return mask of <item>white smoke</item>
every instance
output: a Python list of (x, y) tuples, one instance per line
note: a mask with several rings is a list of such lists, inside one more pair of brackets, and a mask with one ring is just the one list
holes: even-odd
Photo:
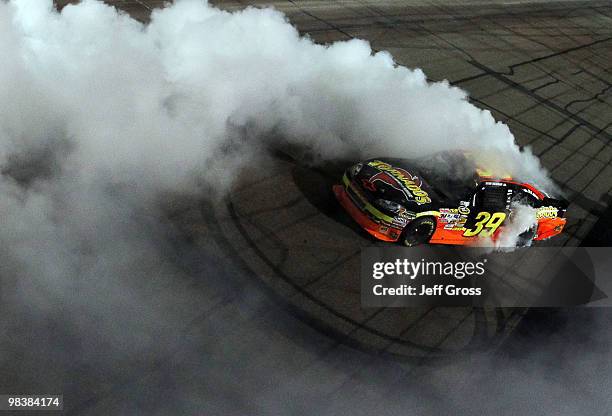
[[(154, 218), (156, 202), (166, 191), (183, 193), (196, 191), (203, 181), (223, 192), (239, 169), (279, 139), (306, 149), (321, 160), (356, 154), (361, 157), (382, 155), (417, 156), (445, 149), (468, 149), (499, 174), (511, 174), (546, 186), (551, 183), (530, 151), (520, 152), (508, 127), (468, 102), (465, 92), (444, 82), (429, 84), (421, 70), (397, 66), (388, 52), (373, 53), (367, 41), (354, 40), (321, 46), (300, 35), (283, 14), (272, 9), (249, 8), (229, 14), (198, 0), (181, 0), (164, 9), (154, 11), (147, 26), (98, 1), (90, 0), (55, 11), (51, 0), (16, 0), (0, 3), (0, 170), (1, 214), (8, 222), (0, 233), (3, 257), (19, 260), (26, 273), (72, 276), (89, 257), (80, 255), (83, 243), (94, 256), (106, 247), (103, 230), (113, 229), (124, 218), (148, 210)], [(46, 262), (30, 260), (42, 252), (59, 256)], [(125, 241), (134, 241), (127, 228), (118, 230)]]
[[(196, 0), (183, 0), (153, 13), (151, 23), (146, 26), (100, 2), (89, 0), (54, 12), (51, 0), (14, 0), (0, 3), (0, 216), (0, 292), (2, 303), (0, 368), (18, 365), (21, 381), (41, 380), (41, 391), (64, 382), (38, 376), (48, 365), (72, 369), (71, 378), (83, 369), (95, 368), (102, 359), (112, 362), (106, 368), (146, 361), (142, 347), (162, 349), (198, 306), (191, 284), (182, 289), (159, 276), (185, 277), (169, 259), (168, 227), (158, 207), (167, 193), (192, 193), (203, 181), (223, 192), (231, 183), (234, 173), (279, 138), (307, 149), (324, 160), (356, 153), (363, 157), (386, 155), (410, 157), (448, 149), (471, 149), (486, 167), (549, 187), (551, 182), (530, 151), (520, 152), (508, 128), (468, 102), (464, 91), (444, 83), (429, 84), (421, 70), (397, 66), (387, 52), (373, 54), (367, 42), (355, 40), (322, 47), (299, 35), (282, 14), (271, 9), (249, 9), (229, 14)], [(232, 362), (253, 355), (253, 348), (235, 344), (238, 352), (221, 362), (226, 366), (204, 365), (201, 372), (191, 370), (191, 362), (202, 362), (202, 349), (191, 351), (194, 360), (185, 360), (190, 370), (178, 393), (187, 403), (197, 375), (210, 384), (211, 367), (225, 376), (228, 390), (236, 396), (244, 381), (231, 370)], [(230, 346), (211, 335), (215, 361), (224, 358)], [(242, 397), (232, 401), (214, 391), (211, 399), (240, 407)], [(78, 334), (70, 347), (60, 343), (62, 331)], [(55, 345), (64, 361), (48, 362), (48, 349)], [(296, 389), (305, 404), (318, 403), (302, 388)], [(349, 396), (346, 403), (364, 402), (369, 396)], [(437, 400), (423, 401), (421, 394), (413, 402), (436, 407)], [(398, 414), (405, 412), (404, 399), (396, 402)], [(254, 349), (260, 352), (270, 343), (265, 339)], [(217, 273), (208, 262), (206, 279)], [(15, 388), (17, 380), (7, 379), (8, 387)], [(147, 285), (155, 278), (164, 283)], [(206, 253), (197, 252), (199, 263)], [(270, 354), (276, 361), (281, 354)]]
[(524, 244), (530, 245), (531, 240), (521, 241), (520, 235), (534, 229), (537, 226), (536, 209), (527, 205), (520, 204), (516, 204), (511, 207), (511, 215), (505, 223), (503, 228), (498, 238), (493, 244), (494, 247), (499, 250), (513, 250), (517, 245)]
[(1, 51), (5, 64), (0, 70), (2, 140), (0, 150), (4, 165), (11, 156), (55, 145), (61, 139), (71, 144), (61, 169), (79, 182), (99, 179), (130, 183), (145, 191), (190, 189), (195, 179), (218, 183), (232, 172), (224, 164), (243, 163), (273, 136), (307, 148), (325, 160), (357, 151), (363, 156), (385, 155), (418, 156), (445, 149), (472, 149), (484, 164), (501, 174), (509, 173), (547, 186), (551, 183), (530, 151), (520, 152), (508, 127), (467, 102), (465, 92), (444, 82), (429, 84), (421, 70), (396, 66), (388, 52), (373, 53), (367, 41), (355, 40), (320, 46), (301, 36), (279, 11), (251, 8), (233, 13), (224, 12), (197, 0), (182, 0), (168, 8), (154, 11), (150, 25), (142, 24), (108, 6), (93, 0), (66, 6), (60, 14), (53, 10), (51, 0), (16, 0), (0, 6)]
[[(181, 275), (167, 260), (168, 227), (159, 208), (166, 194), (197, 193), (203, 181), (223, 193), (240, 167), (252, 162), (264, 148), (277, 145), (277, 138), (310, 151), (322, 161), (356, 153), (359, 157), (387, 155), (410, 157), (447, 149), (469, 149), (498, 174), (510, 174), (549, 187), (551, 182), (530, 151), (520, 152), (508, 127), (468, 102), (465, 92), (444, 82), (429, 84), (421, 70), (397, 66), (388, 52), (373, 53), (367, 41), (355, 40), (323, 46), (301, 36), (279, 11), (249, 8), (229, 14), (197, 0), (182, 0), (162, 10), (154, 10), (150, 24), (143, 24), (98, 1), (90, 0), (55, 11), (51, 0), (0, 0), (0, 213), (3, 219), (0, 231), (0, 290), (5, 308), (15, 311), (0, 323), (0, 331), (10, 331), (12, 317), (64, 313), (64, 323), (80, 334), (96, 328), (94, 335), (83, 342), (94, 343), (98, 334), (117, 338), (106, 341), (111, 346), (149, 345), (156, 325), (176, 322), (171, 312), (152, 314), (148, 323), (134, 310), (157, 310), (154, 302), (183, 305), (186, 297), (166, 287), (166, 298), (157, 295), (152, 302), (134, 288), (162, 273)], [(38, 345), (5, 346), (8, 338), (1, 340), (4, 351), (21, 351)], [(32, 369), (43, 363), (31, 360)], [(10, 353), (0, 359), (11, 360)]]

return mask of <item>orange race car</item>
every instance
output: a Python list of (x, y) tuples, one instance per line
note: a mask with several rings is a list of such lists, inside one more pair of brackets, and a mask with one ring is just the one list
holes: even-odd
[(399, 241), (407, 246), (429, 243), (462, 245), (471, 244), (477, 245), (485, 238), (496, 241), (507, 223), (513, 218), (513, 209), (519, 204), (532, 207), (535, 216), (534, 225), (520, 235), (516, 245), (528, 245), (534, 240), (544, 240), (560, 233), (567, 221), (564, 217), (567, 206), (566, 201), (550, 197), (530, 184), (516, 181), (509, 177), (499, 178), (493, 177), (478, 169), (462, 152), (442, 152), (426, 158), (410, 160), (404, 159), (372, 159), (355, 164), (344, 173), (342, 185), (334, 185), (333, 190), (340, 203), (362, 228), (378, 239), (391, 242)]

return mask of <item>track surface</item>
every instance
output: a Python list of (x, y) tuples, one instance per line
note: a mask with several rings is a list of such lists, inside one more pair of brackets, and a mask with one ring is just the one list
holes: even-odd
[(299, 311), (297, 316), (319, 330), (325, 331), (339, 341), (380, 354), (390, 354), (397, 358), (433, 356), (443, 355), (451, 351), (491, 347), (501, 342), (522, 314), (523, 310), (485, 311), (469, 308), (362, 308), (359, 282), (360, 252), (363, 247), (385, 244), (376, 242), (364, 232), (340, 209), (331, 191), (331, 187), (341, 175), (342, 169), (326, 166), (319, 168), (302, 166), (290, 157), (279, 155), (266, 164), (266, 170), (248, 170), (225, 202), (217, 206), (215, 210), (219, 232), (216, 241), (224, 241), (234, 259), (240, 259), (251, 274), (276, 294), (275, 302), (288, 306), (291, 312)]
[[(446, 79), (470, 92), (472, 101), (480, 107), (490, 109), (497, 118), (509, 124), (520, 145), (530, 145), (572, 201), (567, 231), (552, 244), (578, 245), (605, 212), (612, 183), (612, 150), (609, 145), (611, 128), (609, 65), (612, 58), (609, 3), (560, 2), (506, 6), (495, 4), (467, 4), (448, 6), (434, 2), (425, 6), (412, 2), (343, 2), (339, 5), (312, 1), (308, 2), (275, 2), (301, 30), (320, 43), (359, 37), (370, 40), (374, 49), (390, 51), (400, 65), (423, 68), (432, 80)], [(334, 212), (335, 202), (327, 190), (340, 176), (339, 171), (307, 169), (297, 161), (276, 162), (276, 171), (263, 173), (249, 172), (227, 202), (227, 213), (216, 211), (222, 227), (251, 271), (291, 304), (331, 326), (342, 336), (374, 350), (401, 355), (437, 354), (443, 351), (495, 345), (511, 331), (523, 311), (518, 310), (495, 313), (460, 309), (408, 310), (368, 310), (360, 308), (358, 288), (358, 258), (361, 247), (373, 244), (372, 240), (343, 220), (344, 215)], [(244, 6), (222, 1), (221, 6), (233, 9)]]
[[(510, 333), (522, 311), (504, 314), (462, 310), (362, 310), (358, 304), (357, 259), (360, 247), (373, 243), (334, 210), (327, 191), (335, 172), (308, 168), (287, 157), (275, 157), (273, 172), (247, 172), (230, 199), (212, 207), (188, 200), (178, 207), (176, 220), (188, 238), (188, 245), (202, 246), (207, 254), (204, 262), (192, 253), (187, 262), (191, 278), (184, 281), (184, 303), (175, 307), (185, 326), (159, 329), (168, 341), (163, 348), (145, 348), (134, 361), (129, 353), (97, 369), (77, 361), (72, 369), (53, 365), (53, 355), (44, 371), (63, 386), (68, 414), (172, 414), (181, 406), (179, 413), (243, 414), (255, 407), (264, 412), (268, 411), (342, 414), (350, 409), (355, 414), (373, 414), (377, 402), (399, 414), (407, 408), (394, 408), (409, 380), (418, 379), (422, 385), (412, 386), (426, 399), (411, 410), (440, 413), (456, 403), (444, 396), (429, 393), (443, 388), (445, 379), (462, 379), (464, 369), (451, 363), (428, 369), (431, 357), (465, 356), (470, 350), (496, 346)], [(374, 1), (345, 1), (331, 4), (323, 1), (279, 1), (253, 4), (272, 4), (285, 12), (300, 31), (323, 43), (355, 37), (368, 39), (376, 50), (389, 50), (400, 65), (423, 68), (432, 81), (444, 79), (467, 90), (476, 106), (490, 109), (497, 119), (507, 122), (521, 145), (530, 145), (571, 199), (570, 222), (561, 244), (578, 245), (608, 208), (612, 183), (611, 112), (612, 6), (609, 2), (541, 2), (506, 5), (477, 2), (458, 2)], [(144, 21), (162, 1), (107, 1)], [(22, 367), (1, 387), (32, 386), (37, 369)], [(165, 277), (161, 276), (143, 290), (148, 294), (163, 290)], [(228, 10), (243, 7), (251, 2), (215, 2)], [(122, 345), (111, 346), (116, 356), (125, 353)], [(285, 394), (293, 404), (278, 398)], [(210, 262), (216, 266), (211, 277)], [(153, 296), (151, 308), (158, 307)]]

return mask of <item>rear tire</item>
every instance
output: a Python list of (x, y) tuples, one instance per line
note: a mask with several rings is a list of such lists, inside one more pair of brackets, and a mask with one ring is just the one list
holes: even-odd
[(414, 220), (408, 224), (402, 233), (400, 240), (404, 246), (411, 247), (423, 244), (429, 242), (436, 228), (436, 220), (432, 217), (422, 217)]

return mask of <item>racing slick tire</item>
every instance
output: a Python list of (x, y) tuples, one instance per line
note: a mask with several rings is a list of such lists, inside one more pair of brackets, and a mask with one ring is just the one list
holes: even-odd
[(407, 225), (400, 237), (400, 242), (405, 246), (411, 247), (429, 242), (436, 228), (436, 220), (432, 217), (422, 217), (414, 220)]

